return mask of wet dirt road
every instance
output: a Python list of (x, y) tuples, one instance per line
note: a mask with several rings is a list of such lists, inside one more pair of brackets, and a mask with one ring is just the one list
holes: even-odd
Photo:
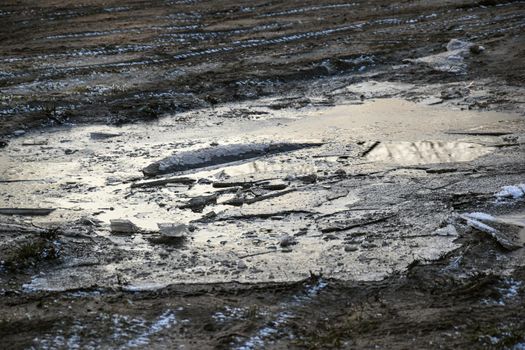
[(372, 348), (479, 348), (522, 349), (525, 345), (525, 254), (525, 199), (523, 49), (524, 4), (520, 1), (322, 2), (99, 1), (4, 1), (0, 11), (0, 77), (0, 348), (19, 349), (201, 348), (205, 349)]

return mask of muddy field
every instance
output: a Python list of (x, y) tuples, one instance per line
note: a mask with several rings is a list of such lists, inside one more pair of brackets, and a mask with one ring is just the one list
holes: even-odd
[[(525, 78), (523, 34), (525, 5), (520, 1), (457, 1), (446, 3), (439, 1), (357, 1), (351, 2), (299, 1), (274, 2), (260, 1), (232, 2), (155, 0), (151, 1), (6, 1), (1, 4), (0, 53), (1, 129), (4, 133), (18, 128), (86, 122), (119, 124), (131, 121), (154, 119), (165, 113), (212, 106), (219, 103), (293, 92), (301, 95), (311, 89), (324, 93), (324, 86), (312, 85), (312, 79), (345, 74), (345, 82), (360, 80), (363, 73), (373, 71), (383, 80), (389, 79), (427, 82), (464, 80), (497, 77), (495, 92), (501, 81), (520, 86)], [(441, 52), (448, 41), (454, 38), (467, 39), (487, 47), (487, 53), (475, 58), (474, 67), (459, 77), (432, 70), (403, 66), (404, 60)], [(495, 95), (481, 105), (506, 105), (507, 97)]]
[(356, 1), (352, 2), (266, 1), (5, 1), (0, 3), (0, 168), (0, 348), (13, 349), (197, 349), (379, 348), (390, 349), (525, 349), (525, 86), (524, 1)]

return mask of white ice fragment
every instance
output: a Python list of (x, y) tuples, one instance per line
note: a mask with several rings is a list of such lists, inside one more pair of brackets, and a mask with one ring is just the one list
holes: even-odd
[(186, 224), (168, 223), (158, 223), (157, 225), (161, 234), (166, 237), (179, 238), (185, 237), (188, 233), (188, 227)]
[(518, 199), (521, 198), (525, 196), (525, 184), (519, 184), (517, 185), (503, 186), (501, 190), (494, 195), (499, 199), (506, 198)]
[(110, 220), (110, 228), (112, 232), (112, 233), (123, 234), (131, 234), (139, 231), (138, 227), (133, 223), (129, 220), (125, 219), (114, 219)]
[(141, 333), (136, 337), (128, 341), (123, 348), (127, 348), (144, 347), (150, 343), (151, 336), (170, 328), (178, 323), (175, 314), (170, 310), (168, 310), (161, 315), (148, 327)]
[(480, 212), (471, 212), (473, 213), (464, 214), (468, 217), (472, 219), (483, 221), (487, 221), (491, 222), (496, 220), (495, 219), (492, 215)]
[(447, 45), (447, 51), (440, 53), (414, 59), (406, 59), (405, 62), (414, 63), (420, 63), (425, 64), (438, 71), (443, 71), (445, 72), (462, 74), (466, 73), (467, 65), (464, 58), (468, 57), (472, 52), (478, 53), (482, 52), (484, 48), (473, 43), (456, 39), (452, 39)]
[(467, 49), (471, 46), (472, 46), (472, 43), (464, 41), (457, 39), (451, 39), (447, 45), (446, 44), (447, 51), (452, 51), (456, 50)]
[(508, 238), (505, 234), (490, 226), (482, 222), (475, 219), (471, 218), (466, 215), (460, 216), (466, 221), (468, 225), (478, 230), (486, 233), (493, 237), (496, 241), (502, 245), (505, 249), (512, 250), (518, 249), (522, 247), (522, 244), (517, 243)]
[(152, 281), (137, 281), (130, 284), (124, 285), (121, 287), (123, 291), (130, 292), (138, 292), (157, 291), (165, 288), (169, 286), (169, 283), (156, 282)]
[(456, 229), (454, 225), (450, 224), (446, 226), (438, 229), (435, 232), (436, 235), (443, 236), (457, 236), (458, 234)]
[(468, 225), (477, 229), (483, 232), (484, 232), (491, 234), (494, 238), (498, 238), (494, 235), (497, 233), (497, 230), (477, 220), (473, 219), (467, 219), (467, 223)]

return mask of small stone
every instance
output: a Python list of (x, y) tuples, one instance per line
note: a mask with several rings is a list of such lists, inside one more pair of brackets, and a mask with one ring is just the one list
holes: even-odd
[(336, 240), (340, 238), (332, 234), (327, 234), (329, 235), (325, 235), (323, 238), (323, 240), (327, 241), (332, 240)]
[(280, 246), (284, 248), (296, 244), (296, 243), (295, 239), (292, 236), (286, 235), (280, 239)]
[(212, 180), (205, 178), (201, 178), (196, 182), (199, 184), (212, 184), (213, 182)]
[(312, 184), (317, 182), (318, 178), (316, 174), (308, 174), (310, 175), (306, 175), (297, 177), (297, 179), (301, 181), (306, 184)]
[(469, 51), (474, 54), (479, 54), (486, 50), (485, 49), (483, 46), (477, 44), (473, 44), (475, 45), (470, 46)]
[(377, 247), (377, 245), (373, 243), (371, 243), (365, 242), (361, 244), (361, 247), (366, 249), (375, 248)]
[(17, 130), (16, 129), (13, 133), (13, 135), (17, 137), (26, 134), (26, 131), (21, 129)]
[(23, 146), (41, 146), (49, 144), (47, 140), (27, 140), (22, 143)]
[(505, 135), (501, 137), (504, 142), (513, 143), (517, 142), (519, 138), (518, 135)]
[(344, 250), (345, 252), (349, 252), (356, 251), (359, 249), (355, 246), (349, 245), (345, 245)]

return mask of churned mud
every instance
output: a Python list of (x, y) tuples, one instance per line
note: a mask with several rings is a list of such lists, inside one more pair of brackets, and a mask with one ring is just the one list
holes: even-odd
[[(450, 3), (431, 1), (409, 2), (375, 1), (334, 2), (318, 1), (294, 1), (288, 2), (248, 1), (128, 1), (123, 0), (62, 2), (52, 0), (34, 1), (2, 1), (0, 16), (3, 24), (0, 29), (0, 88), (2, 92), (0, 103), (1, 128), (4, 133), (25, 127), (83, 122), (99, 122), (115, 124), (156, 118), (165, 113), (215, 105), (219, 103), (294, 92), (302, 96), (311, 89), (325, 93), (336, 87), (309, 83), (314, 78), (350, 74), (343, 78), (345, 84), (371, 72), (384, 80), (433, 82), (490, 79), (491, 83), (483, 86), (493, 93), (483, 99), (472, 98), (469, 104), (479, 109), (493, 105), (508, 107), (509, 94), (517, 93), (514, 89), (502, 90), (501, 80), (520, 87), (524, 79), (523, 48), (524, 7), (521, 1), (457, 1)], [(442, 53), (449, 40), (457, 38), (469, 40), (488, 49), (483, 55), (473, 53), (472, 65), (462, 61), (464, 51), (461, 45), (450, 45), (453, 59), (444, 63)]]
[(525, 9), (522, 2), (300, 2), (116, 1), (104, 2), (9, 2), (1, 5), (0, 76), (0, 346), (9, 349), (208, 348), (212, 349), (437, 348), (525, 349), (525, 205), (523, 32)]

